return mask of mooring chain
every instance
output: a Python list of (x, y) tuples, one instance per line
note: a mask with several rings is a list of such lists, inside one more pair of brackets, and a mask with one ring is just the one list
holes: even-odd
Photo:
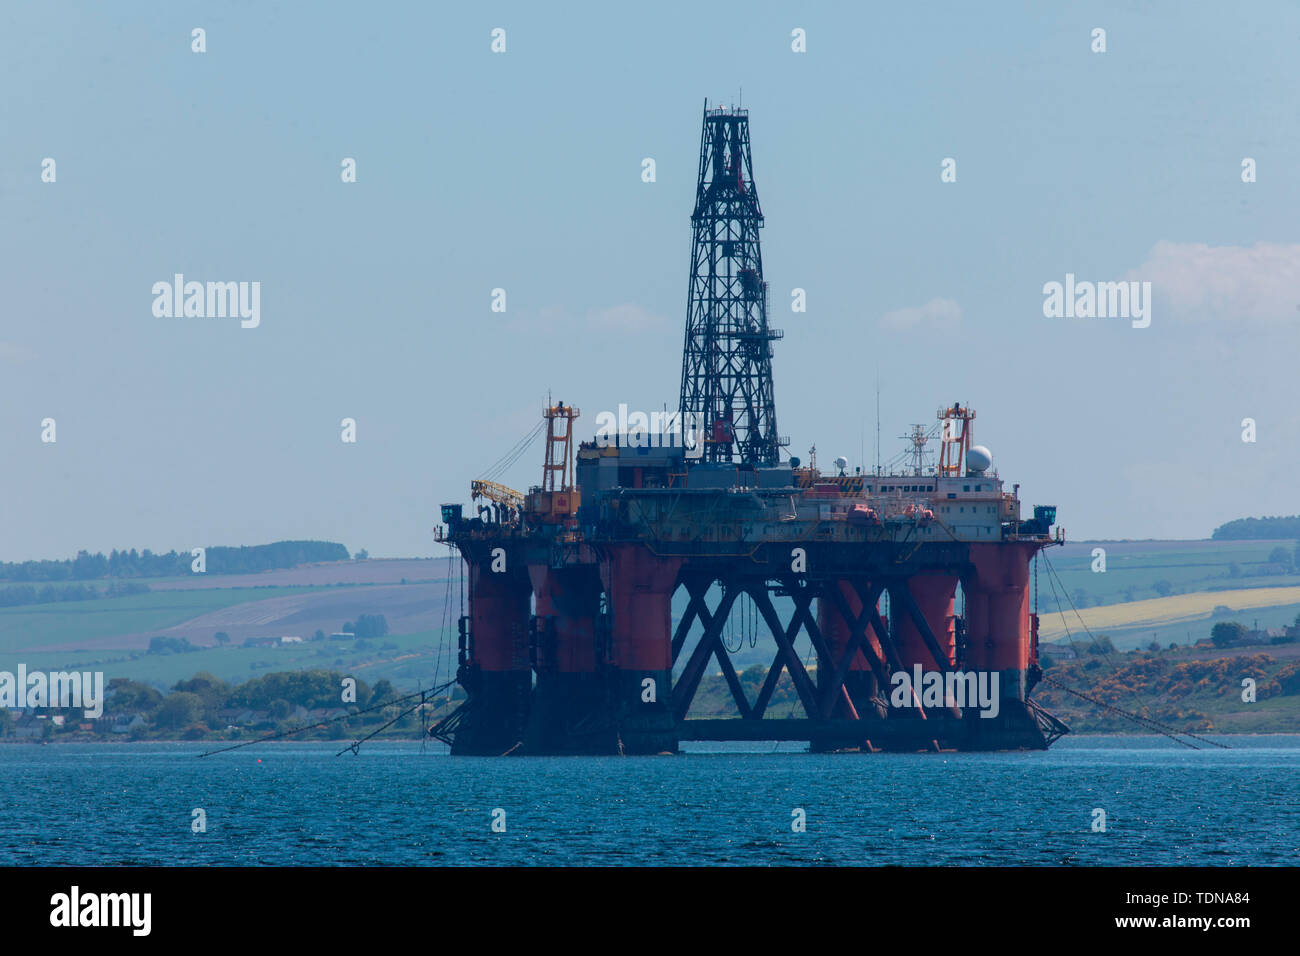
[(1194, 745), (1182, 740), (1174, 734), (1181, 733), (1171, 728), (1166, 731), (1160, 723), (1149, 718), (1143, 717), (1106, 703), (1097, 698), (1082, 692), (1070, 688), (1045, 673), (1042, 679), (1067, 693), (1106, 709), (1148, 727), (1184, 746), (1195, 750), (1199, 749)]
[[(1052, 564), (1044, 554), (1043, 558), (1049, 574), (1048, 580), (1062, 617), (1062, 623), (1065, 628), (1072, 648), (1078, 656), (1077, 648), (1074, 644), (1073, 638), (1065, 621), (1065, 616), (1053, 579), (1061, 585), (1061, 592), (1065, 597), (1081, 626), (1095, 645), (1097, 640), (1096, 636), (1090, 630), (1070, 597), (1066, 588)], [(1167, 727), (1168, 731), (1182, 735), (1221, 749), (1231, 749), (1229, 746), (1186, 731), (1180, 731), (1168, 725), (1163, 725), (1150, 718), (1144, 718), (1137, 715), (1130, 715), (1137, 720), (1144, 720), (1156, 727)], [(1143, 703), (1135, 688), (1132, 693), (1139, 703)], [(1118, 673), (1118, 665), (1111, 661), (1113, 672)], [(1119, 713), (1129, 716), (1126, 712), (1118, 708), (1110, 708)], [(1066, 690), (1070, 690), (1054, 680), (1050, 681)], [(1074, 691), (1069, 691), (1087, 699), (1092, 699)], [(1110, 652), (1104, 652), (1108, 660), (1110, 660)], [(1093, 701), (1101, 706), (1107, 706), (1098, 701)]]
[[(393, 699), (332, 718), (289, 730), (274, 733), (261, 737), (197, 755), (203, 757), (231, 751), (249, 746), (299, 734), (309, 730), (325, 727), (331, 724), (413, 699), (418, 697), (422, 700), (405, 713), (411, 713), (422, 704), (426, 696), (435, 696), (453, 686), (457, 682), (450, 680), (428, 691), (421, 691)], [(386, 727), (396, 721), (391, 721)]]
[(355, 741), (345, 749), (335, 755), (339, 756), (351, 749), (354, 755), (358, 755), (361, 744), (369, 740), (423, 706), (426, 692), (419, 692), (420, 701), (404, 711), (371, 733)]

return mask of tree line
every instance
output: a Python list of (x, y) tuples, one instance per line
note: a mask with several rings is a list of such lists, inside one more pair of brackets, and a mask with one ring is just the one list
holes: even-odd
[(1232, 520), (1216, 528), (1211, 535), (1212, 540), (1271, 540), (1300, 538), (1300, 515), (1292, 516), (1269, 516), (1258, 518), (1251, 517)]
[[(115, 722), (125, 718), (142, 718), (129, 732), (132, 739), (181, 736), (190, 740), (211, 737), (235, 739), (303, 726), (292, 717), (298, 707), (311, 711), (338, 712), (340, 719), (310, 733), (309, 737), (339, 739), (364, 729), (377, 729), (395, 717), (399, 708), (379, 706), (400, 696), (390, 680), (382, 677), (372, 686), (335, 671), (317, 670), (271, 673), (234, 685), (203, 671), (163, 692), (145, 682), (115, 677), (108, 684), (103, 718), (95, 721), (94, 733), (109, 735)], [(0, 708), (0, 738), (8, 736), (20, 717), (7, 708)], [(397, 734), (419, 733), (419, 717), (413, 714), (397, 722), (392, 729)], [(456, 699), (464, 699), (462, 691), (430, 701), (428, 714), (443, 711)], [(230, 722), (238, 711), (255, 713), (254, 721), (232, 728)], [(75, 733), (81, 720), (66, 723), (61, 732)], [(51, 724), (45, 736), (53, 736), (55, 729)], [(357, 712), (371, 707), (379, 708), (364, 714)]]
[[(190, 550), (155, 553), (147, 549), (138, 552), (133, 548), (128, 551), (114, 549), (107, 555), (80, 550), (75, 558), (62, 560), (37, 560), (18, 562), (0, 562), (0, 580), (17, 581), (80, 581), (107, 578), (159, 577), (190, 574), (193, 558)], [(350, 560), (349, 552), (343, 544), (321, 541), (280, 541), (265, 545), (230, 547), (214, 546), (205, 549), (205, 574), (233, 574), (292, 568), (303, 564)]]
[(109, 587), (100, 589), (83, 584), (71, 584), (59, 586), (48, 584), (38, 588), (32, 585), (17, 585), (0, 589), (0, 607), (11, 607), (35, 604), (91, 600), (103, 597), (118, 597), (150, 592), (149, 586), (140, 582), (113, 582)]

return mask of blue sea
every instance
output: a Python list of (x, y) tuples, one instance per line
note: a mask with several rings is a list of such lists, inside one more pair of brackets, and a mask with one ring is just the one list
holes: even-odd
[[(693, 751), (672, 757), (532, 758), (452, 758), (441, 745), (382, 741), (336, 757), (340, 743), (262, 744), (200, 759), (203, 743), (0, 745), (0, 865), (416, 865), (1297, 865), (1300, 855), (1300, 736), (1218, 737), (1232, 748), (1189, 750), (1161, 737), (1066, 737), (1047, 752), (987, 754), (808, 754), (798, 745), (690, 745)], [(1094, 832), (1095, 809), (1105, 811), (1105, 832)], [(193, 832), (200, 809), (206, 830)]]

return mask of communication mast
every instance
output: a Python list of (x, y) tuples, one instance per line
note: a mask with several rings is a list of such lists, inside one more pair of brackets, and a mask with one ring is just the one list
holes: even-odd
[(922, 424), (913, 424), (911, 433), (899, 437), (910, 442), (911, 447), (907, 455), (911, 460), (911, 474), (919, 476), (924, 474), (925, 464), (925, 447), (930, 438)]

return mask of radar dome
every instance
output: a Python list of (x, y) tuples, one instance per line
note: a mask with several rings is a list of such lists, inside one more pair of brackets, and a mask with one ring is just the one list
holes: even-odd
[(966, 455), (966, 466), (969, 471), (975, 473), (981, 473), (989, 469), (992, 463), (992, 454), (986, 447), (977, 445), (970, 448)]
[(848, 460), (843, 456), (839, 456), (834, 461), (835, 467), (842, 473), (845, 471), (848, 465)]

